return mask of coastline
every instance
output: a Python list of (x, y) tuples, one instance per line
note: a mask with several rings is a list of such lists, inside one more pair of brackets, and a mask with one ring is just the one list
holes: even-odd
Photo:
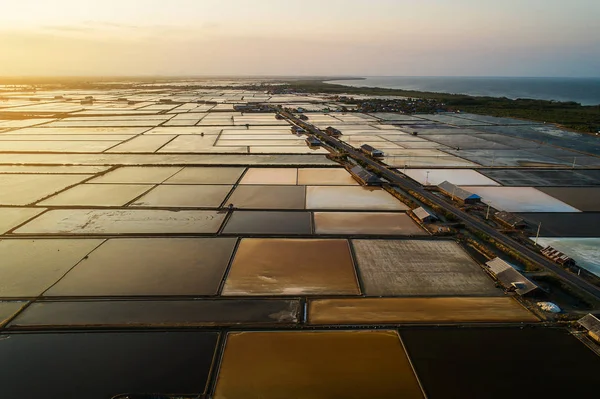
[(413, 98), (434, 99), (443, 102), (450, 112), (455, 111), (460, 111), (483, 115), (512, 118), (553, 124), (566, 130), (594, 135), (600, 131), (600, 105), (584, 106), (574, 102), (560, 102), (544, 100), (526, 99), (519, 99), (515, 100), (499, 97), (462, 95), (458, 94), (372, 87), (356, 87), (330, 83), (325, 80), (304, 80), (285, 82), (290, 88), (299, 92), (344, 95), (363, 94), (377, 96), (393, 96)]
[(375, 76), (369, 76), (354, 80), (331, 78), (323, 82), (330, 84), (338, 84), (349, 87), (360, 88), (379, 88), (449, 94), (478, 97), (508, 98), (514, 100), (518, 99), (539, 100), (562, 102), (574, 102), (586, 106), (595, 106), (600, 105), (600, 77), (584, 77), (580, 78), (560, 77), (502, 77), (412, 76), (391, 76), (387, 77)]

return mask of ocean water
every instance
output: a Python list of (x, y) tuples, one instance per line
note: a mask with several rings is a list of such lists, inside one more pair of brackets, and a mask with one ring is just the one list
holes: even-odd
[(544, 78), (513, 77), (368, 77), (363, 80), (346, 80), (328, 81), (333, 83), (355, 87), (374, 87), (463, 94), (478, 96), (505, 97), (512, 99), (523, 98), (562, 101), (573, 101), (585, 105), (600, 105), (600, 78)]

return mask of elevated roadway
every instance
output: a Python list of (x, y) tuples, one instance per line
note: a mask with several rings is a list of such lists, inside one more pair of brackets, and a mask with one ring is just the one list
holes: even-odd
[(519, 253), (528, 260), (541, 266), (551, 271), (588, 294), (600, 299), (600, 288), (574, 274), (567, 271), (558, 265), (522, 244), (496, 230), (479, 219), (444, 201), (425, 189), (420, 185), (398, 172), (393, 171), (382, 165), (346, 143), (329, 136), (309, 123), (298, 118), (286, 111), (278, 110), (282, 115), (292, 123), (304, 129), (318, 138), (323, 142), (335, 149), (344, 151), (355, 160), (370, 166), (374, 170), (378, 171), (385, 179), (406, 191), (410, 190), (416, 192), (427, 200), (459, 218), (467, 225), (486, 234), (503, 245)]

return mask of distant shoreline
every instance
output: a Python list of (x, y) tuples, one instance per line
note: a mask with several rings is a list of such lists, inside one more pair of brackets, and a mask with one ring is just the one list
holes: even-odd
[(525, 77), (442, 77), (427, 76), (421, 77), (379, 77), (373, 76), (356, 79), (327, 79), (322, 83), (333, 84), (340, 84), (348, 87), (389, 89), (480, 97), (506, 98), (514, 100), (521, 99), (541, 100), (563, 102), (574, 102), (587, 106), (600, 105), (600, 77), (580, 78)]
[(595, 134), (600, 131), (600, 105), (590, 106), (583, 106), (577, 103), (529, 99), (518, 99), (514, 100), (506, 98), (485, 96), (476, 96), (457, 94), (381, 88), (375, 87), (356, 87), (330, 83), (324, 80), (287, 81), (292, 89), (309, 93), (321, 93), (342, 95), (363, 94), (377, 96), (392, 96), (435, 99), (445, 103), (449, 109), (456, 110), (478, 114), (536, 121), (542, 123), (551, 123), (565, 129), (581, 133)]

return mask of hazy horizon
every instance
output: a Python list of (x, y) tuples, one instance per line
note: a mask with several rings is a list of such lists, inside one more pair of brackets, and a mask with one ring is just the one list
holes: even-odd
[(237, 76), (256, 77), (275, 76), (366, 77), (370, 76), (461, 77), (598, 77), (600, 69), (600, 38), (597, 33), (597, 17), (600, 13), (600, 1), (576, 0), (568, 3), (556, 0), (507, 1), (491, 4), (470, 0), (425, 0), (418, 3), (406, 0), (334, 0), (285, 3), (269, 0), (215, 2), (198, 0), (147, 1), (125, 0), (83, 1), (71, 0), (26, 0), (14, 1), (0, 0), (0, 76), (7, 77), (194, 77)]

